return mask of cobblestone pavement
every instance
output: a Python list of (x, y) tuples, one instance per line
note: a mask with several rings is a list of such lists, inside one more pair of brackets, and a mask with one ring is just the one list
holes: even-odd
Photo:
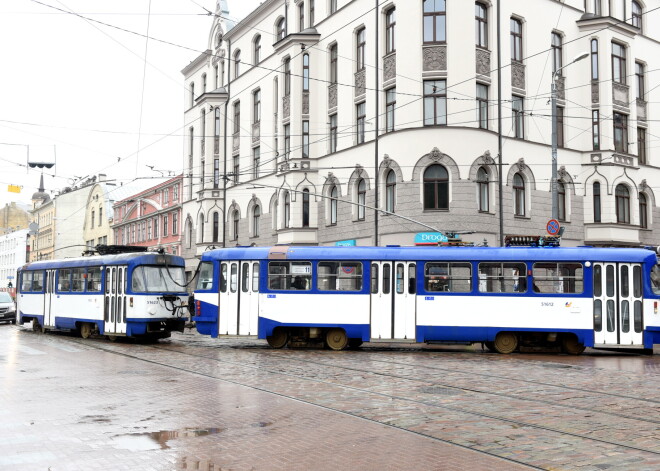
[(368, 344), (358, 351), (331, 352), (319, 349), (271, 350), (262, 341), (242, 339), (210, 339), (189, 331), (152, 345), (81, 338), (59, 334), (36, 334), (22, 327), (0, 325), (0, 470), (44, 470), (303, 470), (348, 469), (365, 470), (462, 470), (467, 468), (497, 470), (660, 470), (660, 351), (651, 357), (588, 351), (580, 357), (543, 354), (498, 355), (482, 352), (480, 348)]

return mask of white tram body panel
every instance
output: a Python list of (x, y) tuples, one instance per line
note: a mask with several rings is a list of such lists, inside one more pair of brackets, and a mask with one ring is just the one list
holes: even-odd
[(259, 309), (259, 318), (282, 324), (321, 326), (325, 325), (346, 325), (357, 324), (364, 325), (369, 324), (370, 316), (370, 300), (368, 295), (360, 294), (342, 294), (298, 293), (292, 294), (279, 292), (271, 294), (261, 294)]

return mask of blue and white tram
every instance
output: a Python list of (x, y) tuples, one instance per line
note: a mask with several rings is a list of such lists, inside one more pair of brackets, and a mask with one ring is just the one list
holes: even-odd
[(276, 246), (271, 248), (249, 247), (220, 249), (203, 253), (195, 298), (195, 321), (199, 332), (211, 336), (255, 336), (266, 340), (274, 347), (313, 340), (324, 340), (331, 349), (360, 345), (363, 341), (469, 343), (482, 342), (492, 350), (507, 354), (521, 347), (554, 347), (573, 354), (581, 353), (586, 346), (595, 348), (648, 350), (660, 342), (660, 270), (656, 254), (647, 249), (530, 247), (300, 247)]
[(112, 339), (119, 337), (165, 338), (170, 336), (172, 331), (183, 331), (186, 319), (184, 316), (188, 297), (184, 287), (184, 260), (180, 257), (165, 254), (144, 252), (80, 257), (60, 260), (31, 262), (20, 269), (17, 298), (20, 325), (31, 321), (34, 330), (77, 330), (84, 339), (93, 334), (105, 335)]

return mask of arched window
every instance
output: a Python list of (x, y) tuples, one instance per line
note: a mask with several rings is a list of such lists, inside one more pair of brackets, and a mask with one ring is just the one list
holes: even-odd
[(513, 178), (514, 204), (514, 214), (517, 216), (525, 216), (526, 207), (525, 198), (525, 182), (523, 178), (520, 173), (516, 173)]
[(595, 223), (601, 223), (601, 190), (599, 182), (594, 182), (593, 187), (593, 198), (594, 220)]
[(630, 194), (628, 189), (624, 184), (619, 184), (616, 188), (615, 193), (616, 215), (617, 219), (617, 223), (630, 224)]
[(253, 211), (253, 237), (259, 237), (260, 235), (260, 224), (261, 210), (259, 205), (255, 205)]
[(357, 185), (357, 192), (358, 214), (358, 220), (365, 220), (365, 215), (366, 193), (367, 189), (366, 186), (366, 182), (364, 179), (360, 179)]
[[(198, 239), (199, 243), (204, 243), (204, 223), (205, 223), (203, 214), (199, 214), (198, 231)], [(156, 230), (157, 224), (154, 224), (154, 238), (157, 238)]]
[(284, 96), (289, 96), (291, 88), (291, 75), (290, 62), (290, 58), (287, 57), (283, 62), (284, 80)]
[(202, 94), (206, 93), (207, 85), (207, 76), (205, 72), (203, 75), (202, 73)]
[(647, 198), (645, 194), (641, 193), (639, 195), (639, 222), (640, 228), (648, 228)]
[(394, 170), (389, 170), (386, 176), (386, 211), (393, 213), (395, 212), (396, 202), (396, 176)]
[(214, 242), (218, 242), (219, 238), (219, 214), (217, 211), (213, 213), (213, 231), (212, 233), (213, 237), (212, 241)]
[(240, 217), (239, 212), (240, 211), (236, 210), (233, 213), (233, 238), (234, 240), (238, 240), (239, 232), (239, 225)]
[(478, 198), (478, 206), (480, 212), (489, 212), (489, 178), (488, 173), (484, 167), (480, 167), (477, 172)]
[(260, 63), (261, 57), (261, 36), (259, 35), (255, 38), (254, 43), (254, 62), (253, 60), (254, 65), (256, 65)]
[(192, 248), (193, 232), (193, 226), (192, 222), (189, 218), (187, 221), (186, 233), (187, 239), (187, 248)]
[(632, 2), (632, 25), (640, 29), (641, 31), (642, 27), (642, 8), (640, 3), (634, 0)]
[(338, 190), (336, 186), (333, 186), (330, 192), (330, 225), (337, 225), (337, 208), (338, 200), (337, 202), (338, 194)]
[(440, 209), (445, 210), (449, 209), (449, 185), (448, 172), (444, 166), (437, 164), (433, 164), (427, 168), (424, 174), (424, 209), (438, 210)]
[(309, 227), (310, 221), (310, 193), (308, 189), (304, 189), (302, 196), (303, 200), (302, 205), (303, 203), (302, 210), (302, 227)]
[(290, 225), (290, 215), (291, 203), (290, 194), (288, 191), (285, 193), (284, 200), (284, 227), (289, 229)]
[(276, 27), (276, 41), (282, 40), (285, 36), (285, 20), (286, 19), (282, 18), (277, 22)]
[(558, 217), (559, 221), (566, 221), (566, 189), (565, 184), (561, 182), (557, 182), (557, 201)]
[(241, 56), (241, 51), (237, 50), (234, 55), (234, 65), (235, 69), (234, 70), (235, 72), (234, 77), (237, 78), (240, 76)]
[(303, 57), (303, 91), (305, 92), (309, 91), (310, 70), (309, 65), (310, 67), (310, 63), (309, 54), (304, 54)]

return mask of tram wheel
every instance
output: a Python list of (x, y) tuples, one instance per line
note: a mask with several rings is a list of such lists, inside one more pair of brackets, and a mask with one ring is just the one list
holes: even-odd
[(348, 347), (353, 349), (354, 348), (358, 348), (363, 344), (363, 340), (358, 338), (353, 338), (348, 340)]
[(571, 334), (569, 335), (563, 336), (561, 344), (563, 352), (572, 355), (579, 355), (585, 350), (585, 346), (583, 344), (579, 343), (577, 337)]
[(518, 345), (518, 338), (515, 333), (507, 332), (501, 332), (496, 335), (494, 343), (494, 347), (497, 352), (501, 354), (508, 354), (513, 352), (517, 349)]
[(34, 332), (41, 333), (43, 332), (43, 329), (41, 325), (38, 320), (36, 318), (32, 320), (32, 329)]
[(80, 336), (84, 339), (86, 339), (90, 337), (92, 333), (92, 324), (88, 323), (84, 322), (86, 323), (81, 323), (79, 328)]
[(270, 347), (278, 349), (282, 348), (288, 343), (289, 337), (287, 330), (279, 328), (273, 330), (273, 335), (266, 338), (267, 341)]
[(494, 342), (490, 341), (485, 341), (484, 344), (488, 351), (492, 352), (496, 352), (496, 350)]
[(325, 338), (327, 346), (332, 350), (338, 351), (343, 349), (347, 346), (349, 341), (344, 330), (339, 328), (331, 328), (326, 332), (326, 336)]
[(114, 335), (107, 335), (106, 338), (111, 342), (116, 342), (118, 340), (118, 336)]

